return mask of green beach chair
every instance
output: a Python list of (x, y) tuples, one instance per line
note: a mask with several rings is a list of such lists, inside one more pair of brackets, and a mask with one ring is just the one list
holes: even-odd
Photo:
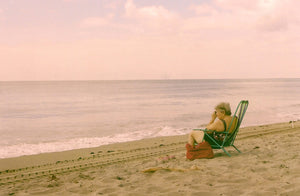
[(208, 141), (213, 149), (222, 149), (229, 157), (231, 156), (225, 149), (225, 147), (229, 147), (231, 146), (235, 148), (240, 154), (241, 152), (241, 151), (237, 149), (237, 148), (234, 144), (235, 139), (237, 135), (238, 131), (248, 106), (248, 100), (241, 100), (236, 109), (232, 119), (229, 126), (228, 127), (224, 132), (217, 132), (223, 134), (224, 134), (224, 139), (222, 142), (218, 141), (217, 141), (207, 133), (209, 132), (209, 133), (213, 132), (213, 131), (205, 129), (194, 129), (192, 130), (203, 131), (205, 135), (209, 138), (209, 141)]

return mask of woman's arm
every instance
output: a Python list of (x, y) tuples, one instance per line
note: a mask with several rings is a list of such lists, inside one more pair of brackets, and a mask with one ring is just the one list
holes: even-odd
[(219, 120), (216, 121), (216, 116), (217, 118), (215, 111), (211, 116), (211, 121), (209, 123), (206, 127), (206, 129), (214, 131), (220, 131), (218, 132), (224, 131), (224, 127), (222, 122)]
[(224, 131), (224, 127), (222, 121), (218, 120), (214, 122), (207, 125), (206, 128), (206, 129), (214, 131), (220, 132)]
[(210, 130), (214, 130), (212, 131), (216, 130), (213, 128), (215, 127), (214, 123), (217, 116), (216, 117), (216, 112), (213, 112), (211, 116), (211, 119), (209, 123), (206, 127), (206, 129)]

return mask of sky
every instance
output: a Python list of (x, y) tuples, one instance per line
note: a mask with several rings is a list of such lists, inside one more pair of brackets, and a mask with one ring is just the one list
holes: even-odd
[(0, 81), (76, 80), (128, 80), (151, 79), (207, 79), (242, 78), (300, 78), (300, 21), (300, 0), (150, 0), (0, 0)]

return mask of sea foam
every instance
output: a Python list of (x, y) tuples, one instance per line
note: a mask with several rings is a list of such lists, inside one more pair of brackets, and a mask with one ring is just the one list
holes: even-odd
[(24, 143), (7, 146), (2, 146), (0, 150), (0, 158), (6, 158), (17, 157), (25, 155), (31, 155), (43, 153), (58, 152), (76, 149), (96, 147), (103, 145), (111, 144), (115, 143), (126, 142), (148, 138), (158, 137), (163, 136), (182, 135), (188, 133), (190, 129), (187, 128), (177, 129), (167, 126), (163, 127), (159, 127), (151, 131), (147, 130), (137, 131), (126, 133), (121, 133), (103, 137), (93, 137), (77, 138), (65, 140), (51, 142), (35, 143), (37, 144)]

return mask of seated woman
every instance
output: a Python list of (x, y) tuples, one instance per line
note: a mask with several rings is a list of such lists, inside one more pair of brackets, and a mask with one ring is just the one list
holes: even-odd
[[(223, 102), (218, 104), (215, 108), (215, 110), (211, 116), (211, 120), (209, 124), (206, 127), (206, 129), (213, 131), (208, 134), (217, 140), (217, 141), (222, 142), (224, 138), (224, 134), (218, 134), (218, 132), (221, 132), (226, 131), (228, 126), (229, 126), (232, 119), (231, 115), (231, 111), (230, 104), (228, 103)], [(188, 139), (188, 143), (193, 147), (195, 143), (199, 143), (203, 142), (203, 140), (207, 141), (210, 143), (212, 142), (209, 137), (206, 136), (203, 131), (193, 131), (189, 134)], [(232, 129), (228, 131), (230, 132), (234, 129)], [(233, 128), (236, 126), (232, 126)], [(215, 119), (218, 118), (218, 120)]]

